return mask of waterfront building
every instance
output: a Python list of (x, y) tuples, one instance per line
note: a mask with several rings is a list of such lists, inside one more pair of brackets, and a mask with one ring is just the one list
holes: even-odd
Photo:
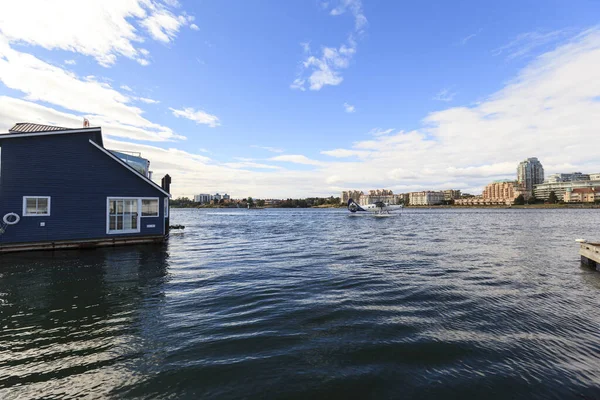
[(100, 246), (163, 241), (168, 231), (168, 213), (170, 177), (165, 176), (161, 187), (150, 179), (149, 162), (138, 154), (134, 155), (111, 151), (104, 148), (101, 127), (87, 127), (76, 129), (26, 123), (18, 123), (0, 138), (0, 252), (8, 251)]
[(199, 194), (194, 196), (194, 202), (202, 204), (206, 204), (211, 202), (212, 200), (212, 195), (208, 194)]
[(350, 198), (360, 205), (365, 205), (374, 203), (378, 201), (394, 205), (404, 203), (408, 200), (408, 194), (394, 194), (391, 190), (383, 189), (378, 189), (374, 190), (370, 190), (367, 195), (362, 191), (354, 190), (342, 192), (340, 198), (341, 204), (347, 204)]
[(596, 181), (600, 181), (600, 173), (595, 173), (593, 174), (589, 174), (589, 179), (592, 180)]
[(476, 196), (466, 197), (459, 199), (454, 200), (454, 205), (465, 206), (473, 206), (488, 205), (492, 205), (489, 203), (487, 204), (481, 195)]
[(544, 182), (544, 170), (542, 164), (537, 158), (533, 157), (525, 160), (520, 163), (517, 168), (517, 180), (518, 184), (522, 186), (525, 190), (531, 193), (533, 191), (535, 184), (540, 184)]
[(586, 180), (559, 182), (552, 183), (547, 181), (534, 187), (534, 194), (537, 199), (548, 200), (550, 192), (554, 192), (559, 200), (565, 200), (565, 193), (569, 190), (588, 188), (600, 188), (600, 179), (591, 179), (594, 178), (600, 178), (599, 174), (590, 174), (590, 179)]
[(442, 204), (445, 198), (443, 191), (423, 191), (419, 192), (413, 192), (409, 193), (409, 204), (412, 206), (417, 206), (421, 205), (424, 206), (437, 205)]
[(564, 202), (588, 203), (592, 203), (600, 199), (600, 187), (596, 189), (597, 188), (591, 187), (584, 188), (574, 188), (576, 189), (568, 188), (564, 195)]
[(575, 172), (573, 173), (559, 173), (551, 175), (543, 182), (553, 183), (564, 182), (578, 181), (585, 180), (590, 180), (590, 174), (583, 174), (580, 172)]
[(219, 201), (222, 199), (222, 195), (221, 195), (218, 193), (216, 193), (216, 194), (212, 196), (213, 201), (214, 200)]
[(229, 196), (226, 192), (222, 197), (223, 200), (225, 201), (229, 201), (230, 199), (230, 194)]
[(366, 196), (365, 195), (361, 196), (358, 202), (359, 205), (363, 205), (372, 204), (379, 201), (389, 204), (398, 204), (401, 197), (393, 194), (392, 190), (382, 189), (375, 190), (370, 190)]
[(443, 191), (444, 195), (444, 200), (447, 201), (459, 199), (461, 198), (461, 190), (456, 190), (448, 189), (450, 190), (445, 190)]
[(342, 205), (343, 204), (347, 204), (349, 200), (349, 199), (353, 199), (354, 201), (359, 202), (361, 197), (365, 194), (361, 191), (355, 190), (352, 190), (348, 191), (344, 191), (342, 192), (340, 197)]

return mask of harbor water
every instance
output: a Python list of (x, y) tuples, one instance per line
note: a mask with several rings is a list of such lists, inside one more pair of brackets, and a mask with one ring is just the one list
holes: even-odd
[(482, 399), (600, 399), (600, 273), (581, 267), (575, 238), (600, 239), (600, 210), (487, 209), (408, 209), (399, 217), (350, 216), (345, 210), (326, 209), (204, 210), (172, 210), (171, 223), (187, 226), (183, 233), (175, 232), (164, 246), (151, 245), (90, 250), (0, 255), (0, 399), (56, 398), (325, 399)]

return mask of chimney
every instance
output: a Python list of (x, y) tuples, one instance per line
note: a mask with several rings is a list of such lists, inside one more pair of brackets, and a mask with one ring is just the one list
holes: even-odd
[(171, 178), (168, 174), (164, 176), (161, 181), (161, 185), (162, 189), (168, 193), (170, 193), (170, 190)]

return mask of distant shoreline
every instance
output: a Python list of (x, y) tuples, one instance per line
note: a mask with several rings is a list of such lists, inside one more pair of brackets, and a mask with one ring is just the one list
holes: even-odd
[(405, 208), (455, 208), (459, 209), (464, 208), (472, 208), (485, 209), (489, 208), (504, 209), (530, 209), (528, 208), (542, 209), (600, 209), (600, 204), (532, 204), (530, 205), (442, 205), (422, 206), (410, 205)]
[[(409, 205), (404, 208), (408, 209), (485, 209), (600, 209), (600, 204), (534, 204), (530, 205), (448, 205)], [(318, 209), (341, 208), (346, 209), (345, 205), (335, 206), (337, 205), (319, 205), (321, 206), (303, 207), (288, 207), (266, 206), (260, 208), (269, 209), (290, 209), (303, 208), (307, 209), (311, 208)], [(246, 207), (232, 207), (217, 205), (209, 205), (211, 206), (183, 207), (172, 206), (171, 209), (233, 209), (246, 210)]]

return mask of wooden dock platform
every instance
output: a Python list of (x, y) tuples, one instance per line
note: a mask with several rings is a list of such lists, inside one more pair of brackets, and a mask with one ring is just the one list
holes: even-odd
[(580, 246), (581, 264), (587, 266), (596, 270), (600, 272), (600, 243), (581, 242)]
[(114, 246), (133, 245), (151, 243), (161, 243), (165, 241), (166, 237), (162, 235), (146, 236), (136, 237), (136, 236), (93, 239), (83, 240), (37, 242), (31, 243), (4, 244), (0, 243), (0, 255), (4, 253), (28, 251), (51, 250), (74, 249), (85, 249), (101, 247)]

